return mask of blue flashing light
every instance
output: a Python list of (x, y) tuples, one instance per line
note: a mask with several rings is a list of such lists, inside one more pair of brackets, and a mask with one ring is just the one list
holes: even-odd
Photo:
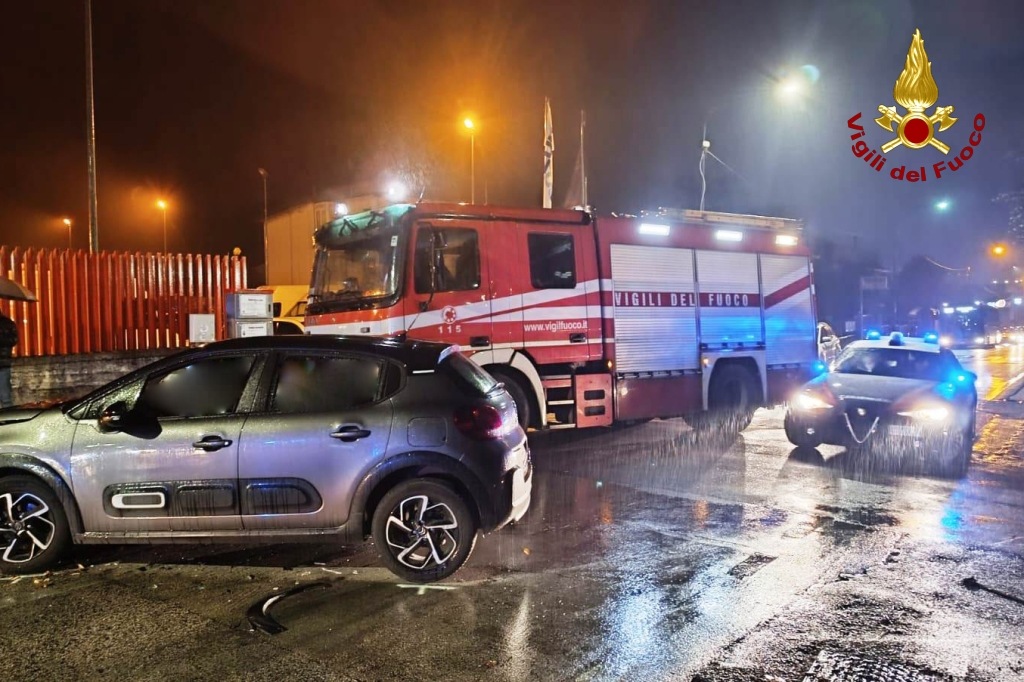
[(923, 336), (923, 342), (928, 343), (937, 344), (939, 340), (938, 334), (934, 332), (926, 332)]
[(948, 400), (953, 400), (957, 390), (956, 386), (951, 382), (945, 382), (938, 385), (935, 390), (938, 395)]
[(880, 340), (882, 334), (877, 330), (871, 329), (866, 332), (865, 338), (868, 340)]
[(816, 377), (827, 373), (828, 369), (827, 365), (823, 361), (819, 360), (814, 362), (811, 369), (812, 371), (812, 376)]

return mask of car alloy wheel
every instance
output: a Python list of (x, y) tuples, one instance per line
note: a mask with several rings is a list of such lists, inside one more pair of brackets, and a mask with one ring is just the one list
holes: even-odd
[(442, 502), (434, 503), (425, 495), (417, 495), (401, 501), (388, 517), (385, 536), (388, 546), (397, 551), (396, 560), (415, 571), (442, 565), (449, 560), (458, 548), (459, 525), (451, 509)]
[(30, 476), (13, 476), (0, 479), (0, 569), (5, 573), (30, 573), (48, 568), (61, 558), (70, 544), (70, 531), (63, 507), (51, 488), (38, 479)]
[(19, 495), (10, 493), (0, 494), (0, 544), (3, 548), (2, 561), (10, 563), (26, 563), (49, 549), (56, 536), (57, 530), (55, 525), (50, 519), (51, 509), (45, 502), (33, 494), (27, 492)]
[(475, 545), (479, 525), (466, 499), (447, 483), (438, 479), (420, 478), (401, 482), (385, 494), (375, 508), (372, 521), (372, 535), (383, 561), (392, 572), (409, 581), (423, 583), (444, 579), (454, 574), (467, 560)]

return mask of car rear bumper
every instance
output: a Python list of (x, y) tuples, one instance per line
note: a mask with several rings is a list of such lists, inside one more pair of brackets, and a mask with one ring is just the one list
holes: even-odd
[(532, 497), (533, 472), (532, 459), (528, 443), (524, 437), (520, 445), (513, 449), (508, 460), (510, 465), (503, 478), (500, 493), (494, 496), (496, 506), (494, 517), (497, 521), (494, 531), (520, 519), (528, 512)]

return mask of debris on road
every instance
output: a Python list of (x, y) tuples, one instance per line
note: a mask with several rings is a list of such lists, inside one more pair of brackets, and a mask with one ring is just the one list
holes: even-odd
[(314, 582), (294, 587), (282, 593), (269, 595), (256, 602), (247, 610), (246, 617), (254, 631), (258, 630), (271, 635), (280, 634), (288, 629), (274, 619), (269, 612), (270, 607), (284, 598), (314, 589), (327, 589), (331, 584), (324, 582)]
[(985, 591), (1013, 602), (1024, 605), (1024, 598), (1009, 594), (1000, 590), (986, 586), (979, 582), (972, 576), (962, 580), (961, 583), (968, 591)]

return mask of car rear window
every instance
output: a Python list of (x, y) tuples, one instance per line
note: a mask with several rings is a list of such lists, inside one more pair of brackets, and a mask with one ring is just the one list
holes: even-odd
[(440, 369), (456, 378), (457, 382), (482, 396), (488, 394), (496, 387), (498, 382), (482, 368), (458, 352), (450, 352), (442, 359), (439, 365)]

